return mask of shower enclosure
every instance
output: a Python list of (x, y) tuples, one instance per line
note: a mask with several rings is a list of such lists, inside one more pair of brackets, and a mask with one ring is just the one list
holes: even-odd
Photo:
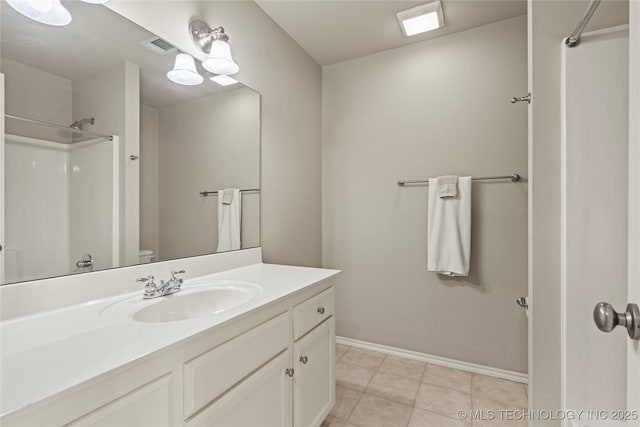
[(30, 280), (118, 266), (119, 262), (119, 141), (117, 136), (100, 135), (81, 129), (5, 114), (4, 119), (4, 215), (4, 229), (5, 239), (3, 276), (0, 280), (5, 283)]

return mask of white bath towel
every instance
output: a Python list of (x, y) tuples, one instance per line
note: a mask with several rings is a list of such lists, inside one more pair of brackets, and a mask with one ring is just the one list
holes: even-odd
[(428, 270), (450, 276), (467, 276), (469, 272), (471, 245), (471, 177), (458, 177), (458, 183), (457, 196), (453, 198), (439, 198), (438, 178), (430, 178), (429, 183), (428, 230)]
[[(241, 198), (239, 189), (225, 189), (218, 192), (218, 245), (217, 252), (236, 250), (241, 248)], [(229, 199), (228, 193), (231, 193), (231, 201), (225, 204)]]

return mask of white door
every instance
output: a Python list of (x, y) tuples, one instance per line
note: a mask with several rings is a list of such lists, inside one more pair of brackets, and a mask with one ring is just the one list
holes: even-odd
[(563, 294), (562, 309), (562, 408), (580, 417), (567, 425), (584, 426), (640, 425), (640, 341), (630, 339), (625, 328), (618, 327), (609, 334), (598, 330), (593, 318), (593, 310), (598, 302), (609, 302), (617, 312), (624, 312), (628, 302), (640, 305), (640, 118), (640, 43), (638, 35), (640, 20), (640, 2), (631, 2), (630, 26), (618, 27), (584, 34), (579, 46), (572, 49), (562, 47), (563, 78), (562, 211)]
[(4, 245), (5, 247), (4, 220), (4, 175), (5, 171), (4, 158), (4, 140), (5, 136), (4, 123), (5, 112), (4, 107), (4, 74), (0, 73), (0, 286), (5, 280), (5, 271), (4, 267), (5, 255)]
[[(628, 301), (640, 304), (640, 165), (640, 28), (640, 1), (630, 1), (630, 65), (629, 116), (630, 120), (629, 135), (629, 250)], [(640, 341), (627, 340), (627, 409), (640, 412)]]

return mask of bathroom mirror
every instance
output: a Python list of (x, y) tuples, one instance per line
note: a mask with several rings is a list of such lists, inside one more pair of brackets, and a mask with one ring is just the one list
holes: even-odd
[[(4, 252), (3, 284), (226, 251), (260, 246), (260, 94), (239, 82), (226, 86), (216, 84), (196, 60), (203, 82), (195, 86), (178, 85), (167, 78), (167, 72), (173, 68), (178, 49), (106, 7), (82, 2), (64, 2), (74, 20), (67, 26), (57, 27), (39, 23), (22, 16), (2, 1), (0, 35), (1, 47), (0, 70), (5, 76), (5, 117), (4, 154), (4, 212), (0, 212), (5, 231)], [(220, 191), (233, 188), (241, 191), (219, 207)], [(218, 239), (219, 227), (241, 239)]]

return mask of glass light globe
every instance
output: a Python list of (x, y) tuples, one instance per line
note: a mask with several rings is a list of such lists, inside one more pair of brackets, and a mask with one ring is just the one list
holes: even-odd
[(6, 0), (11, 7), (21, 14), (35, 21), (49, 25), (58, 26), (64, 26), (69, 24), (72, 19), (70, 12), (60, 3), (60, 0)]
[(51, 0), (28, 0), (29, 5), (39, 12), (43, 13), (49, 11), (53, 6), (53, 4)]
[(172, 81), (178, 84), (191, 86), (198, 85), (203, 82), (204, 78), (198, 73), (195, 64), (194, 57), (184, 53), (179, 53), (176, 57), (175, 63), (173, 69), (167, 73), (167, 77)]
[(202, 62), (203, 67), (209, 71), (216, 74), (233, 75), (239, 71), (239, 66), (234, 62), (232, 58), (229, 44), (227, 42), (220, 40), (213, 40), (209, 57)]

